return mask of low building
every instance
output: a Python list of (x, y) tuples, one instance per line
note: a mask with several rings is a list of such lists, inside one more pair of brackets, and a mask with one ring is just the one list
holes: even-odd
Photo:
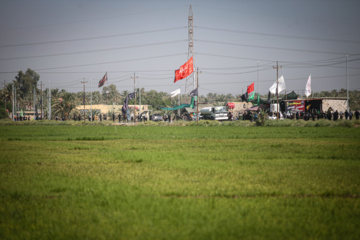
[[(117, 117), (119, 113), (120, 114), (122, 115), (122, 114), (121, 110), (123, 105), (111, 105), (100, 104), (96, 104), (92, 105), (80, 105), (75, 108), (83, 115), (85, 109), (85, 113), (87, 116), (91, 109), (93, 110), (96, 119), (100, 114), (104, 115), (105, 114), (106, 116), (109, 112), (113, 113), (113, 111)], [(149, 105), (141, 105), (141, 109), (140, 110), (140, 105), (135, 105), (135, 116), (138, 116), (140, 113), (149, 119)], [(129, 109), (131, 115), (133, 115), (133, 113), (134, 105), (128, 105), (128, 109)]]
[(234, 115), (232, 116), (237, 116), (241, 113), (242, 113), (247, 109), (253, 106), (254, 105), (250, 102), (229, 102), (228, 104), (227, 102), (228, 111), (232, 113)]
[(282, 111), (299, 112), (301, 113), (306, 112), (311, 112), (315, 110), (322, 112), (320, 111), (326, 112), (329, 110), (341, 112), (345, 112), (347, 108), (347, 99), (345, 98), (338, 98), (325, 97), (321, 98), (314, 98), (304, 99), (288, 100), (284, 100), (284, 104), (282, 108), (281, 109)]

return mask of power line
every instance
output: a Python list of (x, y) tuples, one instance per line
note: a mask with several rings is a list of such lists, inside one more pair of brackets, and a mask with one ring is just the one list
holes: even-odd
[(148, 57), (133, 59), (124, 60), (107, 62), (95, 63), (85, 64), (77, 65), (65, 66), (59, 67), (55, 67), (39, 69), (35, 69), (35, 71), (49, 70), (56, 69), (63, 69), (68, 68), (81, 67), (99, 65), (110, 64), (124, 62), (137, 61), (141, 60), (145, 60), (161, 58), (172, 57), (182, 55), (184, 55), (184, 53), (175, 53), (177, 54), (162, 55), (160, 56)]
[(220, 41), (216, 41), (206, 40), (196, 39), (197, 41), (206, 43), (210, 43), (226, 45), (238, 46), (247, 47), (257, 48), (270, 49), (280, 50), (287, 51), (305, 52), (314, 53), (322, 53), (329, 54), (346, 55), (346, 53), (340, 52), (335, 52), (323, 51), (315, 50), (297, 49), (290, 48), (272, 47), (246, 44), (232, 43)]
[(46, 44), (63, 43), (68, 42), (85, 41), (99, 39), (111, 38), (129, 36), (134, 35), (147, 34), (151, 33), (160, 32), (172, 31), (187, 28), (185, 27), (175, 27), (171, 28), (168, 28), (152, 30), (137, 32), (119, 34), (100, 36), (82, 38), (70, 39), (58, 40), (42, 42), (25, 43), (19, 44), (12, 44), (4, 45), (0, 46), (0, 48), (11, 47), (27, 46), (40, 45)]
[(356, 40), (333, 39), (329, 38), (317, 37), (310, 37), (298, 36), (281, 34), (265, 33), (264, 33), (249, 31), (236, 30), (228, 29), (217, 28), (209, 27), (195, 26), (195, 28), (203, 29), (205, 30), (218, 31), (234, 33), (248, 34), (255, 35), (266, 36), (275, 37), (286, 38), (299, 39), (308, 40), (325, 41), (334, 42), (353, 43), (358, 44), (360, 41)]
[(74, 52), (62, 53), (52, 54), (42, 55), (30, 56), (20, 57), (8, 58), (4, 58), (0, 59), (0, 61), (14, 60), (23, 59), (34, 58), (51, 57), (68, 55), (79, 54), (90, 53), (101, 52), (119, 50), (126, 49), (143, 47), (152, 46), (163, 45), (168, 44), (172, 44), (186, 41), (188, 40), (174, 40), (176, 41), (172, 41), (153, 43), (143, 44), (130, 46), (115, 48), (111, 48), (92, 50), (82, 51)]

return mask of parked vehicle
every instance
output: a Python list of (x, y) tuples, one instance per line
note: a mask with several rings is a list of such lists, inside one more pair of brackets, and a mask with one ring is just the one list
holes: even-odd
[(153, 114), (152, 117), (152, 121), (163, 121), (163, 116), (160, 114)]
[(219, 120), (220, 121), (228, 120), (227, 109), (225, 106), (217, 106), (213, 107), (206, 107), (201, 109), (200, 114), (201, 119)]

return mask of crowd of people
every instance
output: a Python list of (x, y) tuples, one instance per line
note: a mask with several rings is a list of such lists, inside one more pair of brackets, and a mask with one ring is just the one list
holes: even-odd
[[(302, 112), (285, 112), (279, 113), (279, 118), (284, 119), (294, 119), (298, 120), (302, 119), (306, 121), (313, 120), (313, 121), (323, 119), (331, 120), (335, 121), (340, 120), (351, 120), (355, 117), (356, 120), (359, 120), (360, 114), (358, 110), (354, 112), (345, 110), (344, 112), (335, 110), (335, 111), (330, 108), (327, 112), (314, 110), (310, 111)], [(256, 121), (259, 117), (261, 113), (258, 111), (248, 111), (239, 114), (237, 118), (230, 112), (228, 112), (228, 120), (245, 120)], [(196, 116), (188, 115), (180, 115), (182, 116), (164, 114), (163, 121), (167, 121), (171, 122), (177, 120), (196, 120)], [(133, 114), (131, 114), (129, 119), (127, 115), (118, 114), (117, 117), (114, 113), (112, 116), (112, 121), (114, 122), (118, 120), (119, 122), (123, 121), (125, 122), (134, 120)], [(97, 120), (100, 121), (107, 120), (108, 116), (105, 114), (100, 114), (95, 118), (94, 114), (92, 117), (89, 115), (87, 121), (93, 121)], [(14, 121), (20, 121), (31, 120), (30, 116), (14, 116)], [(151, 114), (148, 119), (146, 115), (142, 114), (143, 115), (139, 115), (137, 121), (143, 121), (152, 120)], [(83, 116), (74, 114), (72, 119), (75, 121), (79, 121), (83, 120)], [(273, 119), (277, 119), (277, 113), (269, 112), (268, 114), (269, 118)], [(56, 116), (54, 120), (65, 120)]]
[[(312, 111), (300, 112), (299, 111), (295, 112), (283, 112), (279, 113), (273, 112), (269, 112), (268, 115), (269, 119), (276, 119), (278, 114), (280, 119), (294, 119), (299, 120), (301, 119), (306, 121), (313, 120), (313, 121), (323, 119), (331, 120), (335, 121), (339, 120), (352, 120), (354, 116), (356, 120), (359, 120), (359, 116), (360, 114), (358, 110), (354, 112), (345, 110), (344, 112), (330, 109), (326, 112), (313, 109)], [(228, 112), (229, 120), (245, 120), (256, 121), (261, 113), (258, 111), (246, 111), (248, 112), (241, 113), (234, 119), (234, 116), (229, 112)]]
[(306, 121), (311, 120), (315, 120), (324, 119), (336, 121), (340, 119), (340, 120), (344, 119), (345, 120), (352, 120), (353, 116), (355, 115), (356, 120), (359, 120), (359, 111), (357, 110), (353, 113), (350, 109), (350, 111), (345, 110), (344, 112), (336, 110), (335, 111), (330, 108), (327, 112), (321, 111), (317, 111), (314, 109), (311, 111), (307, 111), (304, 113), (297, 112), (295, 113), (290, 113), (284, 114), (284, 118), (298, 119), (302, 119)]

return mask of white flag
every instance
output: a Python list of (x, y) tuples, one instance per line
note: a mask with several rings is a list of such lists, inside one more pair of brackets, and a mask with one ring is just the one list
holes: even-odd
[(173, 97), (174, 97), (178, 95), (179, 93), (180, 95), (180, 88), (170, 93), (172, 98)]
[(309, 77), (305, 87), (305, 96), (308, 97), (311, 95), (311, 75), (309, 75)]
[(277, 82), (275, 82), (269, 89), (270, 93), (275, 94), (276, 94), (276, 92)]
[[(282, 92), (284, 90), (286, 90), (286, 86), (285, 84), (284, 77), (282, 76), (277, 80), (279, 81), (275, 81), (273, 85), (269, 88), (270, 93), (274, 94)], [(277, 90), (276, 88), (278, 87), (278, 92)]]
[(284, 78), (282, 75), (278, 80), (278, 93), (283, 92), (281, 91), (286, 90), (286, 86), (285, 83)]

